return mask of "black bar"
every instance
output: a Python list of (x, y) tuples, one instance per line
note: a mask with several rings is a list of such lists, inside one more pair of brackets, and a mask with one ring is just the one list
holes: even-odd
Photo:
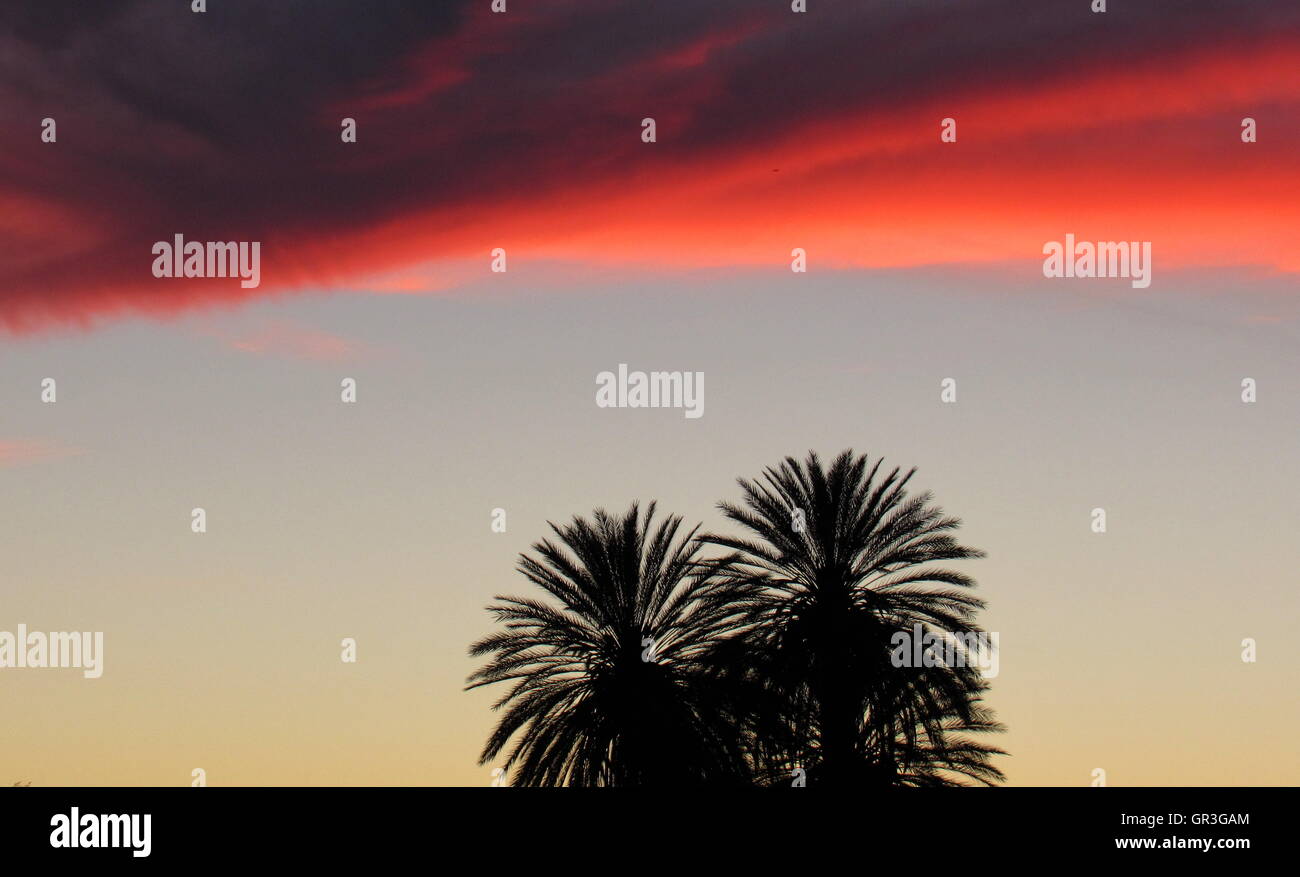
[[(684, 787), (679, 795), (631, 790), (392, 788), (182, 788), (14, 789), (1, 804), (7, 863), (35, 857), (48, 862), (209, 864), (215, 862), (438, 863), (447, 868), (577, 868), (614, 873), (677, 863), (770, 866), (822, 868), (837, 860), (850, 873), (882, 856), (912, 858), (926, 868), (1020, 860), (1056, 863), (1097, 858), (1185, 864), (1192, 857), (1223, 866), (1260, 852), (1276, 856), (1291, 846), (1289, 824), (1300, 798), (1295, 788), (1020, 788), (827, 792), (805, 789), (713, 793)], [(149, 856), (134, 856), (129, 838), (118, 848), (53, 847), (51, 821), (76, 809), (82, 820), (89, 814), (150, 814)], [(1201, 842), (1244, 841), (1246, 848), (1176, 846), (1190, 838)], [(1126, 840), (1154, 841), (1155, 849), (1118, 848)], [(1170, 825), (1170, 813), (1185, 819)]]

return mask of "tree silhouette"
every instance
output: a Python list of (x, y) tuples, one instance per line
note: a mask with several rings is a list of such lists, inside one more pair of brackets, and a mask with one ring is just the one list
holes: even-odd
[[(554, 600), (497, 597), (490, 610), (506, 628), (472, 645), (471, 656), (492, 656), (469, 680), (468, 688), (511, 683), (493, 709), (504, 710), (480, 757), (483, 764), (509, 749), (504, 766), (514, 785), (629, 785), (725, 783), (847, 785), (866, 787), (995, 784), (1004, 778), (991, 759), (1003, 752), (971, 736), (1004, 730), (981, 700), (987, 686), (978, 665), (989, 645), (974, 619), (983, 602), (971, 594), (973, 579), (942, 564), (984, 556), (953, 538), (960, 521), (944, 515), (926, 492), (909, 498), (906, 487), (914, 471), (881, 473), (882, 463), (845, 451), (825, 470), (814, 452), (802, 463), (790, 457), (754, 482), (739, 479), (744, 504), (720, 503), (723, 513), (746, 532), (742, 537), (681, 531), (681, 518), (670, 517), (652, 527), (655, 505), (617, 517), (598, 509), (590, 521), (577, 517), (520, 557), (519, 571)], [(897, 642), (919, 632), (949, 645), (939, 660), (900, 662)], [(704, 557), (709, 547), (726, 549), (722, 556)]]
[(550, 525), (556, 538), (532, 545), (536, 557), (522, 554), (518, 567), (524, 576), (558, 601), (558, 605), (527, 598), (499, 597), (489, 609), (506, 628), (472, 645), (471, 656), (492, 656), (488, 663), (469, 678), (469, 689), (508, 681), (512, 686), (493, 708), (505, 710), (481, 755), (480, 764), (494, 759), (517, 737), (504, 763), (512, 785), (644, 785), (748, 782), (749, 770), (728, 689), (709, 675), (706, 662), (721, 640), (736, 629), (736, 618), (746, 605), (744, 585), (717, 578), (698, 559), (697, 528), (679, 536), (681, 518), (669, 516), (653, 528), (654, 503), (641, 515), (635, 503), (621, 518), (598, 509), (590, 521), (576, 516), (568, 526)]
[(905, 487), (915, 470), (880, 477), (880, 459), (868, 471), (866, 458), (845, 450), (826, 470), (814, 452), (802, 463), (790, 457), (755, 482), (739, 479), (744, 505), (721, 503), (720, 510), (748, 533), (747, 539), (709, 533), (700, 540), (733, 551), (711, 571), (745, 596), (743, 635), (718, 642), (712, 662), (720, 677), (742, 677), (771, 695), (749, 718), (746, 745), (759, 781), (774, 783), (801, 767), (809, 784), (886, 786), (962, 784), (964, 778), (991, 785), (1003, 777), (989, 759), (1003, 752), (962, 735), (1003, 730), (979, 701), (986, 684), (975, 665), (981, 648), (978, 638), (959, 666), (899, 667), (890, 659), (895, 635), (920, 625), (927, 634), (981, 635), (973, 617), (984, 604), (968, 592), (976, 583), (966, 575), (935, 564), (984, 556), (958, 543), (951, 534), (961, 523), (932, 504), (928, 493), (909, 498)]

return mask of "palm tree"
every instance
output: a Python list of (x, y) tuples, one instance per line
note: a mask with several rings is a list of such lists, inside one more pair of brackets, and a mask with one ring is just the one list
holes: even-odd
[[(906, 487), (915, 470), (878, 477), (882, 464), (845, 450), (826, 471), (814, 452), (802, 464), (791, 456), (756, 482), (739, 479), (744, 505), (719, 504), (724, 514), (747, 531), (748, 539), (708, 533), (700, 541), (732, 550), (710, 573), (744, 596), (743, 634), (717, 642), (712, 660), (720, 677), (740, 677), (767, 690), (779, 707), (750, 714), (746, 742), (759, 781), (775, 784), (800, 767), (810, 784), (903, 785), (961, 784), (964, 777), (989, 785), (1003, 777), (988, 759), (1002, 752), (960, 735), (1002, 730), (979, 701), (986, 684), (977, 668), (982, 632), (973, 619), (984, 603), (968, 592), (976, 583), (964, 573), (933, 565), (983, 556), (982, 552), (960, 545), (951, 534), (961, 523), (932, 504), (929, 492), (908, 498)], [(918, 629), (930, 634), (955, 636), (974, 645), (957, 666), (899, 667), (891, 657), (897, 634)]]
[(598, 509), (591, 522), (576, 516), (569, 525), (550, 525), (557, 541), (544, 540), (519, 559), (518, 571), (558, 602), (499, 596), (489, 609), (506, 627), (471, 646), (471, 656), (492, 656), (489, 662), (470, 677), (468, 688), (511, 682), (511, 686), (493, 707), (505, 710), (481, 755), (480, 764), (496, 758), (515, 738), (504, 763), (511, 785), (637, 785), (748, 781), (748, 770), (731, 696), (705, 673), (708, 657), (735, 628), (736, 617), (746, 604), (744, 587), (716, 577), (700, 563), (696, 528), (679, 536), (681, 517), (668, 517), (653, 528), (654, 503), (641, 515), (635, 502), (621, 518)]

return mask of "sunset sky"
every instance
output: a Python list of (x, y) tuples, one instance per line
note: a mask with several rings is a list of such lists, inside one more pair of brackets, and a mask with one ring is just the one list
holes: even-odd
[[(195, 767), (214, 785), (488, 785), (476, 756), (493, 722), (491, 692), (464, 693), (468, 644), (490, 630), (492, 595), (529, 592), (514, 560), (554, 522), (643, 499), (721, 531), (715, 504), (783, 456), (852, 448), (909, 468), (989, 557), (969, 563), (1003, 652), (992, 687), (1009, 785), (1088, 785), (1099, 766), (1111, 785), (1298, 785), (1296, 625), (1300, 518), (1300, 4), (1114, 0), (1098, 15), (1087, 0), (809, 0), (806, 14), (784, 2), (534, 2), (362, 3), (211, 1), (200, 15), (183, 2), (104, 0), (95, 4), (9, 3), (0, 12), (0, 630), (104, 630), (105, 674), (93, 681), (72, 670), (0, 670), (0, 785), (188, 785)], [(619, 366), (705, 373), (706, 414), (597, 408), (596, 375)], [(1153, 281), (1045, 279), (1042, 247), (1069, 234), (1083, 241), (1151, 241)], [(197, 241), (261, 241), (261, 281), (154, 278), (151, 246), (178, 233)], [(339, 661), (341, 638), (357, 638), (359, 662)], [(190, 532), (191, 508), (207, 509), (208, 533)], [(1091, 532), (1092, 508), (1107, 509), (1108, 533)], [(957, 403), (940, 402), (940, 380), (957, 380)], [(806, 250), (808, 273), (791, 273), (791, 249)], [(507, 509), (507, 533), (490, 531), (494, 507)], [(357, 380), (357, 403), (339, 401), (345, 377)], [(356, 119), (357, 142), (341, 142), (341, 119)], [(508, 272), (490, 271), (492, 249), (507, 251)], [(943, 118), (956, 119), (957, 142), (940, 142)], [(45, 377), (57, 379), (57, 403), (40, 400)], [(1241, 662), (1246, 637), (1258, 641), (1258, 663)], [(1257, 382), (1258, 402), (1241, 401), (1245, 377)], [(41, 141), (44, 118), (56, 119), (57, 141)], [(1242, 142), (1244, 118), (1256, 120), (1257, 142)]]

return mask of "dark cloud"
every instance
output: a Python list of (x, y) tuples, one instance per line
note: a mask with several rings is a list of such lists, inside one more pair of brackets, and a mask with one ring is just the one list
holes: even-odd
[[(491, 15), (486, 1), (209, 0), (207, 14), (191, 13), (188, 3), (108, 0), (92, 3), (10, 1), (0, 8), (1, 199), (31, 222), (0, 224), (0, 317), (14, 325), (33, 312), (56, 317), (93, 309), (108, 288), (110, 305), (155, 308), (158, 293), (140, 269), (149, 243), (179, 231), (198, 239), (296, 240), (351, 232), (422, 210), (544, 199), (594, 181), (641, 180), (658, 169), (736, 152), (816, 125), (978, 89), (1015, 91), (1017, 84), (1125, 65), (1198, 46), (1298, 38), (1300, 4), (1168, 0), (1113, 4), (1105, 16), (1091, 13), (1085, 0), (812, 1), (808, 14), (792, 14), (786, 2), (531, 2), (510, 0), (507, 15)], [(658, 150), (641, 149), (637, 136), (641, 116), (655, 116), (663, 127)], [(360, 143), (344, 147), (337, 137), (343, 115), (359, 119)], [(52, 148), (37, 139), (39, 119), (56, 117), (60, 142)]]

